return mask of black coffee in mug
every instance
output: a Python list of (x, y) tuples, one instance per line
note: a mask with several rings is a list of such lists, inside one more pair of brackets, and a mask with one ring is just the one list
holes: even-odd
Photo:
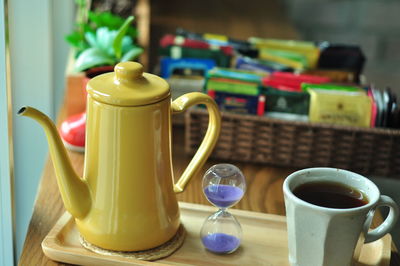
[(368, 199), (364, 193), (354, 188), (340, 183), (332, 182), (319, 181), (317, 182), (311, 182), (303, 184), (297, 187), (293, 190), (293, 194), (299, 198), (309, 203), (323, 207), (343, 209), (359, 207), (368, 204)]

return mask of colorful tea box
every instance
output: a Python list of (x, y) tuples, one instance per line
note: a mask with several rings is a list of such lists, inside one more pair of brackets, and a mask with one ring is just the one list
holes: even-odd
[(260, 90), (261, 80), (265, 75), (257, 73), (245, 71), (230, 69), (218, 68), (214, 68), (207, 73), (207, 78), (206, 91), (210, 90), (229, 93), (248, 95), (257, 96), (260, 94)]
[(311, 89), (325, 90), (338, 91), (357, 92), (361, 92), (365, 93), (367, 91), (363, 89), (356, 86), (347, 85), (327, 84), (318, 84), (302, 83), (301, 86), (301, 90), (306, 92)]
[(230, 69), (214, 68), (207, 73), (207, 81), (204, 89), (214, 98), (222, 110), (225, 110), (239, 113), (254, 114), (262, 115), (264, 112), (264, 106), (265, 98), (260, 96), (260, 86), (263, 75), (258, 73), (236, 70)]
[(267, 114), (270, 112), (287, 113), (307, 116), (309, 111), (309, 101), (310, 97), (308, 93), (304, 92), (298, 92), (284, 91), (276, 89), (269, 87), (263, 87), (263, 93), (266, 97), (265, 111)]
[(302, 72), (302, 74), (303, 74), (326, 77), (330, 79), (332, 81), (330, 82), (343, 83), (356, 83), (358, 79), (354, 73), (350, 71), (342, 70), (319, 69), (318, 69), (309, 69)]
[(285, 72), (275, 72), (270, 75), (263, 78), (263, 86), (276, 88), (276, 89), (288, 91), (295, 91), (299, 92), (302, 91), (302, 84), (306, 83), (309, 84), (318, 84), (330, 82), (330, 79), (326, 77), (314, 76), (313, 75), (297, 74)]
[(248, 57), (238, 56), (235, 63), (235, 68), (241, 70), (259, 72), (266, 73), (270, 74), (276, 71), (293, 71), (293, 69), (285, 65), (269, 61), (261, 60)]
[(188, 38), (186, 38), (182, 36), (177, 36), (170, 34), (168, 34), (163, 36), (163, 37), (160, 41), (160, 47), (166, 48), (172, 46), (177, 46), (189, 48), (200, 49), (219, 50), (226, 54), (226, 55), (231, 56), (233, 55), (233, 47), (228, 45), (222, 45), (211, 44), (205, 41)]
[(231, 63), (231, 56), (226, 54), (220, 50), (200, 49), (184, 47), (176, 46), (170, 46), (166, 47), (159, 47), (159, 55), (168, 57), (176, 59), (188, 58), (211, 59), (215, 61), (217, 66), (224, 67), (230, 67)]
[(230, 38), (229, 36), (217, 34), (203, 33), (196, 33), (192, 32), (179, 28), (176, 32), (177, 35), (193, 39), (198, 40), (204, 41), (212, 45), (228, 45), (232, 47), (238, 53), (244, 56), (255, 58), (259, 57), (259, 53), (258, 49), (253, 47), (252, 44), (247, 41)]
[(319, 48), (312, 42), (299, 41), (289, 40), (265, 39), (253, 37), (248, 39), (253, 45), (260, 50), (259, 58), (270, 60), (287, 65), (296, 69), (315, 68), (317, 64), (319, 56)]
[(309, 118), (311, 122), (317, 122), (353, 126), (370, 127), (371, 120), (372, 102), (370, 97), (368, 97), (366, 93), (362, 91), (353, 91), (317, 89), (310, 89), (307, 90), (310, 95), (310, 101)]
[(353, 126), (369, 127), (371, 126), (373, 107), (373, 99), (367, 95), (367, 91), (365, 89), (354, 86), (330, 84), (312, 84), (302, 83), (302, 90), (310, 94), (310, 108), (309, 113), (310, 121)]
[(220, 111), (226, 111), (236, 113), (246, 114), (250, 114), (262, 116), (265, 110), (265, 96), (263, 95), (254, 96), (237, 94), (231, 93), (221, 92), (209, 90), (208, 95), (212, 97), (216, 102), (219, 107)]
[(209, 59), (184, 58), (177, 59), (168, 57), (164, 57), (160, 59), (161, 77), (168, 78), (176, 72), (180, 70), (184, 71), (186, 70), (190, 70), (190, 72), (196, 72), (203, 76), (207, 73), (207, 71), (211, 69), (216, 66), (215, 60)]
[(371, 101), (371, 124), (370, 122), (371, 127), (376, 127), (376, 123), (378, 115), (378, 108), (377, 103), (374, 96), (373, 89), (372, 87), (369, 87), (367, 93), (368, 97), (370, 97)]
[(286, 65), (297, 70), (302, 70), (306, 68), (307, 68), (307, 61), (306, 57), (302, 55), (295, 52), (277, 50), (267, 49), (260, 49), (259, 56), (260, 59), (271, 61)]

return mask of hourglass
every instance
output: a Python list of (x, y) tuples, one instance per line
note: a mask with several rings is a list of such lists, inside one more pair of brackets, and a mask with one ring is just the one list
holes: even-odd
[(240, 170), (236, 166), (229, 164), (217, 164), (208, 169), (203, 178), (203, 192), (210, 203), (219, 208), (220, 209), (206, 219), (201, 229), (201, 240), (206, 249), (212, 252), (225, 254), (234, 252), (240, 245), (242, 234), (242, 230), (239, 222), (233, 215), (228, 212), (228, 208), (234, 206), (244, 195), (246, 188), (245, 178)]

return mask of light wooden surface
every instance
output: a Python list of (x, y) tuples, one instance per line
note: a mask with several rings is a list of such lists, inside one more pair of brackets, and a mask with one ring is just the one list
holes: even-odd
[[(218, 209), (209, 206), (180, 202), (181, 220), (186, 230), (186, 238), (183, 246), (170, 256), (156, 261), (153, 265), (219, 265), (289, 265), (287, 249), (286, 221), (284, 216), (237, 210), (230, 211), (239, 221), (243, 230), (243, 235), (239, 249), (232, 254), (223, 256), (214, 254), (205, 250), (201, 243), (199, 236), (200, 229), (205, 219)], [(80, 245), (79, 236), (74, 220), (69, 213), (65, 213), (60, 219), (43, 242), (43, 248), (48, 256), (56, 260), (85, 265), (149, 265), (149, 262), (120, 256), (110, 256), (99, 254), (95, 254), (85, 249)], [(363, 266), (375, 265), (382, 266), (388, 266), (390, 259), (391, 236), (387, 235), (378, 241), (363, 245), (357, 266)]]

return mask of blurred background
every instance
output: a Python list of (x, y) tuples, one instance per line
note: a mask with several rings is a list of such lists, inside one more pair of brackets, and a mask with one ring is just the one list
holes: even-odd
[[(198, 2), (194, 1), (158, 1), (152, 2), (151, 33), (151, 50), (158, 45), (157, 41), (162, 34), (174, 32), (178, 26), (196, 32), (205, 32), (228, 35), (234, 38), (245, 40), (252, 36), (283, 39), (298, 39), (310, 41), (327, 41), (335, 43), (354, 44), (361, 47), (367, 58), (364, 71), (366, 79), (379, 87), (386, 86), (391, 86), (394, 90), (399, 91), (400, 52), (398, 50), (400, 43), (400, 19), (398, 15), (400, 11), (400, 3), (395, 0), (378, 1), (368, 0), (293, 0), (271, 1), (253, 0), (245, 3), (241, 1), (231, 0)], [(154, 64), (155, 53), (151, 53), (150, 63)]]
[(400, 52), (398, 50), (400, 43), (400, 36), (398, 28), (400, 27), (400, 19), (398, 15), (400, 11), (400, 3), (397, 1), (374, 1), (352, 0), (345, 1), (325, 0), (321, 1), (307, 0), (288, 0), (283, 2), (286, 13), (291, 22), (304, 39), (311, 40), (322, 40), (359, 45), (365, 53), (367, 60), (364, 71), (366, 79), (379, 87), (386, 86), (392, 86), (394, 90), (399, 91)]
[[(47, 157), (47, 145), (42, 130), (33, 122), (16, 117), (18, 109), (25, 105), (35, 106), (56, 120), (67, 87), (66, 76), (78, 72), (72, 68), (68, 69), (72, 58), (76, 58), (75, 49), (65, 38), (75, 30), (82, 14), (81, 6), (100, 12), (110, 12), (124, 19), (131, 15), (135, 16), (133, 24), (137, 29), (137, 35), (134, 39), (134, 44), (143, 49), (137, 56), (149, 72), (159, 73), (159, 48), (162, 37), (167, 34), (174, 34), (179, 27), (191, 32), (200, 33), (221, 34), (237, 40), (247, 40), (251, 37), (338, 43), (359, 46), (366, 58), (361, 79), (362, 84), (373, 84), (378, 88), (390, 87), (394, 92), (400, 93), (400, 2), (396, 0), (254, 0), (247, 1), (231, 0), (172, 0), (168, 1), (156, 0), (118, 0), (66, 1), (36, 0), (29, 1), (17, 0), (9, 1), (1, 0), (0, 11), (0, 60), (0, 88), (0, 159), (1, 181), (0, 186), (2, 223), (1, 228), (1, 249), (0, 258), (6, 266), (15, 259), (8, 256), (15, 246), (15, 258), (19, 256), (22, 249), (44, 163)], [(398, 190), (398, 180), (375, 177), (375, 181), (381, 186), (383, 192), (400, 200)]]

